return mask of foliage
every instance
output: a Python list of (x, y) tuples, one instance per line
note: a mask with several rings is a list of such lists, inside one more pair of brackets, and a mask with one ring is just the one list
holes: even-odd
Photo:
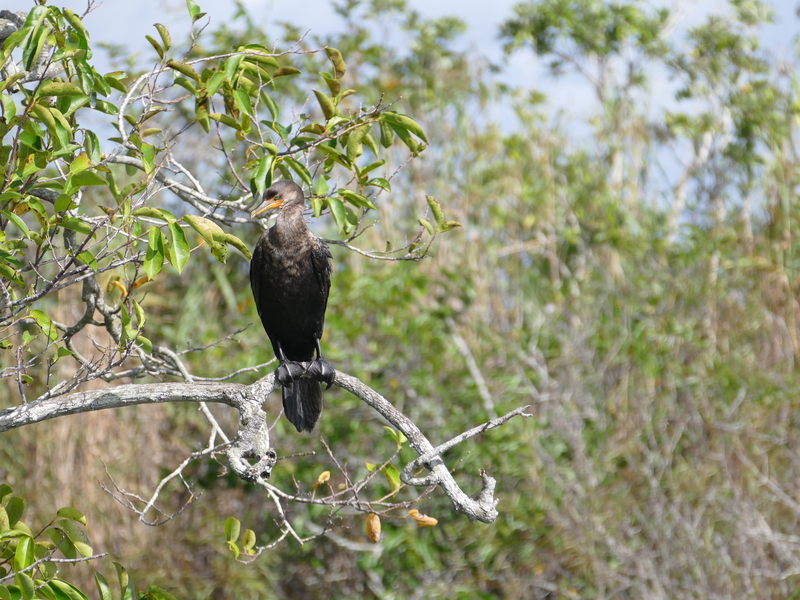
[[(441, 237), (423, 263), (370, 261), (355, 253), (337, 252), (324, 348), (336, 368), (359, 375), (438, 438), (524, 403), (536, 417), (452, 450), (445, 456), (459, 479), (487, 467), (498, 479), (501, 520), (480, 529), (453, 515), (443, 498), (429, 494), (418, 509), (438, 520), (438, 526), (419, 529), (407, 510), (381, 515), (378, 544), (374, 517), (283, 504), (285, 517), (302, 537), (326, 533), (308, 545), (291, 542), (244, 565), (254, 544), (278, 537), (280, 520), (266, 511), (261, 493), (229, 476), (216, 461), (195, 461), (183, 474), (190, 487), (168, 486), (161, 507), (170, 514), (203, 492), (200, 500), (165, 525), (177, 552), (135, 541), (126, 547), (135, 570), (199, 597), (550, 597), (791, 598), (798, 587), (797, 516), (798, 264), (796, 249), (798, 86), (794, 65), (787, 69), (759, 47), (759, 27), (771, 18), (768, 4), (738, 1), (687, 29), (674, 14), (641, 2), (547, 1), (521, 3), (500, 31), (509, 52), (527, 52), (591, 98), (587, 118), (550, 111), (542, 89), (496, 87), (486, 60), (463, 47), (457, 19), (426, 20), (399, 1), (342, 3), (343, 33), (304, 41), (278, 64), (335, 75), (330, 59), (310, 50), (337, 47), (347, 60), (346, 81), (373, 105), (383, 96), (397, 114), (411, 114), (425, 133), (425, 160), (411, 162), (398, 179), (387, 177), (411, 155), (403, 140), (381, 151), (386, 163), (368, 175), (391, 180), (392, 194), (364, 195), (351, 168), (353, 192), (370, 198), (382, 217), (358, 238), (361, 249), (385, 249), (387, 240), (411, 241), (437, 218), (420, 189), (440, 199), (446, 215), (465, 226)], [(178, 280), (168, 258), (141, 303), (160, 345), (200, 347), (253, 321), (240, 257), (231, 252), (227, 264), (195, 251)], [(371, 500), (393, 492), (392, 473), (408, 455), (369, 412), (351, 397), (328, 391), (320, 433), (346, 472), (360, 479), (393, 456), (369, 490)], [(143, 426), (154, 412), (116, 428), (131, 447), (144, 441), (163, 472), (148, 472), (137, 458), (108, 468), (128, 486), (152, 486), (176, 467), (174, 455), (204, 446), (208, 433), (195, 411), (173, 406), (158, 414), (161, 430)], [(273, 484), (312, 495), (335, 491), (345, 479), (320, 441), (294, 435), (278, 420), (273, 430), (284, 454), (317, 452), (278, 463)], [(182, 356), (196, 373), (217, 377), (272, 358), (261, 333), (252, 327), (239, 334), (235, 351), (224, 345)], [(242, 12), (238, 20), (208, 32), (189, 53), (172, 56), (184, 64), (270, 37)], [(325, 79), (285, 76), (268, 89), (283, 116), (298, 98), (326, 124), (315, 90), (336, 99)], [(192, 142), (191, 172), (220, 173), (219, 181), (202, 181), (218, 198), (248, 194), (252, 171), (239, 183), (225, 163)], [(210, 117), (235, 164), (263, 165), (266, 155), (248, 156), (236, 129)], [(311, 188), (323, 198), (337, 197), (324, 166), (332, 155), (318, 149), (299, 161), (330, 189)], [(496, 99), (517, 109), (512, 128), (491, 123), (481, 110)], [(170, 117), (176, 131), (198, 117), (193, 94)], [(219, 206), (220, 224), (247, 243), (253, 236)], [(26, 457), (0, 452), (21, 486)], [(244, 123), (231, 86), (229, 115), (218, 89), (219, 113)], [(19, 326), (31, 335), (48, 325), (38, 313)], [(287, 142), (269, 125), (260, 124), (271, 140), (285, 152)], [(299, 24), (288, 25), (281, 44), (298, 40)], [(364, 141), (358, 168), (376, 159)], [(193, 67), (203, 82), (204, 69), (218, 73), (222, 63)], [(209, 568), (183, 570), (178, 555)], [(196, 127), (183, 133), (183, 140), (206, 140)], [(163, 230), (168, 255), (169, 221), (147, 222)], [(261, 93), (247, 96), (259, 109), (265, 104)], [(126, 456), (101, 444), (95, 453)], [(337, 143), (338, 156), (347, 162), (347, 144)], [(342, 238), (341, 218), (327, 229)], [(367, 213), (339, 194), (343, 207)], [(139, 242), (142, 251), (150, 245), (147, 227)], [(21, 215), (31, 231), (34, 214)], [(334, 174), (346, 167), (332, 158)]]
[[(16, 379), (22, 392), (34, 379), (26, 372), (43, 359), (53, 364), (67, 355), (79, 363), (73, 377), (50, 387), (42, 398), (65, 393), (92, 379), (112, 380), (122, 376), (113, 369), (132, 359), (141, 366), (124, 369), (124, 377), (179, 372), (145, 334), (148, 313), (141, 300), (167, 264), (180, 274), (203, 245), (223, 264), (231, 247), (250, 258), (246, 243), (220, 226), (248, 222), (241, 214), (277, 177), (297, 178), (314, 191), (312, 202), (315, 214), (329, 213), (348, 243), (361, 234), (381, 192), (391, 190), (390, 177), (374, 176), (383, 163), (381, 152), (399, 140), (415, 155), (425, 149), (426, 135), (413, 119), (379, 104), (366, 110), (359, 107), (355, 90), (341, 87), (347, 69), (341, 52), (329, 46), (324, 51), (329, 70), (319, 74), (328, 91), (313, 90), (320, 109), (282, 118), (279, 93), (286, 80), (302, 73), (289, 63), (294, 51), (271, 54), (264, 45), (246, 44), (210, 56), (201, 54), (194, 42), (185, 48), (174, 47), (169, 30), (157, 23), (158, 39), (147, 36), (159, 59), (155, 68), (135, 76), (120, 72), (100, 75), (91, 64), (91, 41), (80, 17), (70, 10), (37, 4), (3, 46), (3, 60), (21, 51), (24, 69), (4, 81), (0, 95), (3, 106), (0, 211), (0, 290), (2, 294), (2, 348), (14, 351), (18, 364), (3, 368), (2, 377)], [(182, 164), (181, 131), (169, 129), (167, 116), (177, 114), (212, 134), (220, 145), (219, 165), (225, 172), (218, 182), (203, 182)], [(48, 296), (80, 282), (91, 309), (76, 324), (63, 323), (47, 315)], [(86, 357), (76, 347), (72, 339), (93, 322), (94, 309), (103, 314), (103, 325), (111, 339), (102, 359)], [(420, 246), (426, 231), (431, 240), (437, 232), (428, 225), (409, 245), (377, 256), (419, 259), (431, 243)], [(88, 125), (97, 113), (113, 116), (116, 133), (107, 143)], [(21, 343), (11, 339), (22, 324), (29, 325)], [(203, 18), (193, 2), (189, 2), (193, 23)], [(161, 197), (170, 189), (182, 202), (176, 204)], [(353, 188), (340, 187), (334, 182), (343, 177), (350, 180)], [(97, 283), (98, 274), (105, 280), (104, 291)]]
[[(69, 599), (76, 600), (88, 600), (88, 595), (60, 577), (58, 564), (76, 564), (86, 560), (94, 560), (103, 555), (94, 555), (86, 534), (79, 525), (87, 526), (87, 518), (75, 508), (65, 507), (58, 510), (55, 517), (35, 534), (22, 519), (26, 506), (25, 498), (13, 495), (13, 489), (6, 484), (0, 484), (0, 600), (30, 600), (34, 598), (45, 600)], [(152, 586), (145, 592), (136, 592), (135, 587), (123, 566), (116, 562), (120, 598), (144, 600), (174, 600), (174, 596), (156, 586)], [(100, 598), (112, 599), (112, 589), (103, 575), (98, 572), (93, 572)]]

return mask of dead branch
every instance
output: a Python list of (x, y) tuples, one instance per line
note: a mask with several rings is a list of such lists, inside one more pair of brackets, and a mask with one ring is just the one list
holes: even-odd
[[(39, 422), (72, 414), (144, 404), (175, 402), (220, 403), (233, 407), (239, 412), (239, 426), (237, 434), (226, 450), (229, 466), (244, 480), (260, 484), (267, 489), (273, 489), (267, 482), (278, 457), (270, 445), (269, 429), (262, 405), (267, 396), (278, 387), (272, 373), (250, 385), (227, 383), (180, 383), (130, 384), (43, 398), (12, 408), (0, 411), (0, 433)], [(401, 480), (408, 485), (424, 487), (440, 486), (457, 511), (470, 519), (492, 524), (498, 515), (494, 493), (496, 481), (483, 470), (479, 471), (483, 486), (476, 500), (470, 497), (459, 487), (440, 455), (457, 444), (479, 433), (499, 426), (518, 415), (527, 416), (524, 407), (462, 433), (436, 448), (414, 422), (399, 411), (380, 394), (353, 376), (337, 371), (334, 383), (365, 402), (408, 438), (410, 445), (420, 456), (402, 471)], [(415, 477), (411, 472), (421, 466), (429, 470), (429, 475), (423, 478)]]

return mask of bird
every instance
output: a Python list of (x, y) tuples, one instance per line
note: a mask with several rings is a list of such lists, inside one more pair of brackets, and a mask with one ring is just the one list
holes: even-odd
[(312, 431), (322, 411), (322, 393), (320, 382), (333, 383), (335, 371), (322, 354), (320, 343), (331, 282), (331, 254), (328, 246), (309, 229), (304, 218), (305, 199), (302, 189), (291, 180), (279, 180), (264, 192), (262, 204), (251, 213), (251, 219), (269, 210), (278, 209), (276, 223), (261, 235), (255, 246), (250, 265), (250, 283), (259, 316), (279, 363), (274, 376), (281, 385), (284, 414), (299, 432)]

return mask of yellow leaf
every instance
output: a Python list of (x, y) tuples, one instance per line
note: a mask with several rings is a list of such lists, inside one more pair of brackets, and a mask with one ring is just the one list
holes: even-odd
[(434, 518), (421, 513), (415, 509), (411, 509), (408, 513), (408, 515), (415, 519), (418, 527), (432, 527), (438, 525), (438, 520)]
[(381, 525), (380, 518), (376, 513), (371, 513), (367, 515), (366, 524), (366, 532), (369, 539), (376, 543), (380, 540), (381, 532)]

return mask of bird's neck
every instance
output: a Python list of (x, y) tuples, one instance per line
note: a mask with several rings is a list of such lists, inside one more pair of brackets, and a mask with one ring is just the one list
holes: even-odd
[(306, 236), (308, 229), (303, 216), (302, 207), (298, 210), (285, 210), (280, 212), (277, 217), (275, 225), (270, 229), (270, 238), (273, 243), (280, 243), (285, 239), (290, 239), (294, 240), (302, 238)]

